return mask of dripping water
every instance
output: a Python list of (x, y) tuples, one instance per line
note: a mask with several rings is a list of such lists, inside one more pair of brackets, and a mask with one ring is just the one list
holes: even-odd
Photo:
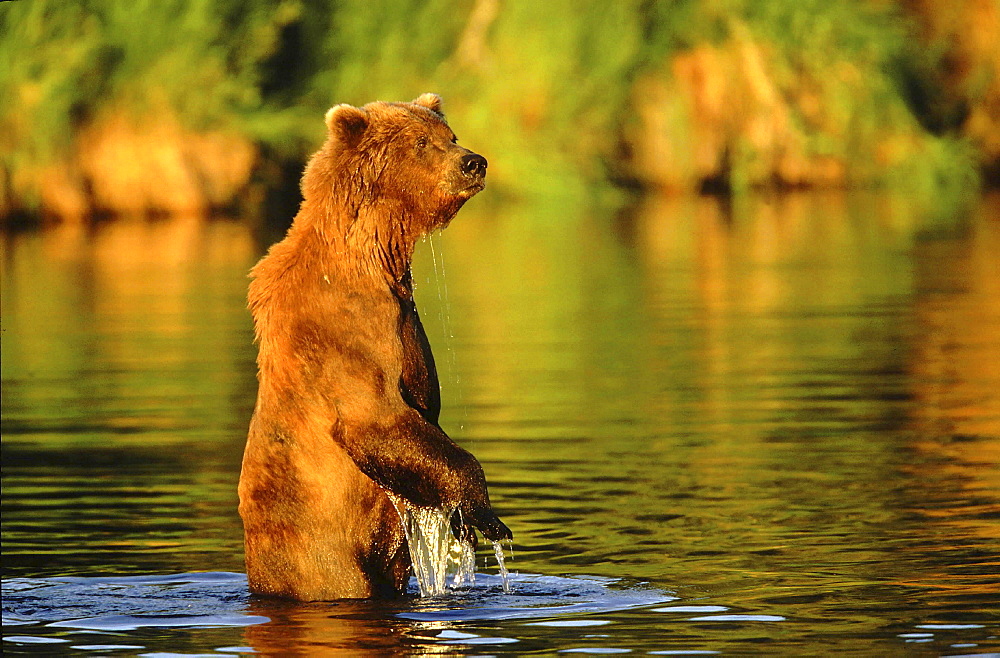
[(494, 554), (497, 560), (502, 583), (503, 591), (508, 594), (512, 593), (512, 588), (509, 573), (505, 563), (505, 558), (502, 544), (499, 542), (492, 542), (493, 544)]
[(445, 273), (444, 256), (442, 252), (440, 259), (439, 258), (435, 246), (434, 236), (430, 235), (427, 239), (430, 247), (435, 276), (435, 282), (438, 299), (441, 304), (439, 312), (439, 318), (449, 338), (454, 338), (449, 325), (450, 303), (448, 297), (447, 282), (445, 279)]
[(410, 553), (413, 572), (418, 582), (421, 596), (438, 596), (446, 593), (449, 587), (454, 588), (474, 584), (475, 574), (475, 556), (471, 544), (458, 540), (451, 531), (451, 521), (452, 511), (414, 506), (399, 497), (389, 494), (402, 522)]
[[(445, 595), (448, 590), (475, 584), (475, 553), (471, 544), (457, 539), (451, 531), (451, 516), (461, 512), (414, 506), (404, 499), (387, 492), (401, 518), (410, 554), (413, 573), (417, 580), (421, 597)], [(512, 593), (509, 573), (505, 565), (502, 545), (495, 541), (493, 545), (505, 593)]]
[[(446, 347), (448, 370), (449, 374), (455, 384), (458, 397), (457, 403), (458, 408), (465, 409), (461, 399), (462, 393), (460, 383), (461, 379), (458, 373), (456, 354), (454, 347), (455, 338), (450, 321), (451, 308), (447, 282), (445, 275), (445, 267), (443, 250), (439, 258), (433, 235), (429, 235), (427, 239), (430, 249), (434, 270), (436, 291), (439, 303), (438, 319), (448, 341)], [(464, 429), (464, 423), (460, 423), (459, 427)]]

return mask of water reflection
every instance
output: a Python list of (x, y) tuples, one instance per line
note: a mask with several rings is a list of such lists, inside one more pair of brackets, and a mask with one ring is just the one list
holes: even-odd
[(255, 248), (243, 223), (182, 217), (161, 221), (124, 221), (87, 228), (68, 224), (41, 232), (7, 233), (2, 240), (4, 513), (5, 575), (81, 574), (96, 571), (152, 572), (241, 568), (239, 527), (234, 522), (235, 486), (243, 438), (254, 391), (251, 333), (243, 302), (246, 271), (255, 257)]
[[(502, 645), (519, 645), (512, 649), (518, 653), (539, 648), (538, 638), (545, 635), (544, 627), (567, 629), (606, 625), (612, 623), (606, 619), (580, 618), (586, 614), (608, 615), (630, 610), (639, 610), (672, 600), (672, 596), (649, 589), (612, 589), (613, 583), (605, 580), (558, 578), (527, 574), (515, 580), (513, 595), (505, 593), (500, 579), (480, 576), (476, 586), (445, 598), (403, 601), (392, 604), (357, 601), (303, 605), (252, 598), (249, 610), (252, 614), (271, 618), (270, 623), (246, 627), (245, 642), (264, 655), (273, 655), (291, 650), (307, 653), (321, 649), (349, 653), (402, 653), (417, 655), (452, 655), (461, 648), (495, 651)], [(496, 625), (511, 620), (502, 631)], [(548, 619), (542, 622), (516, 620)]]
[(368, 602), (344, 602), (332, 606), (328, 604), (295, 605), (264, 601), (254, 601), (251, 606), (252, 613), (270, 617), (271, 623), (248, 627), (245, 631), (245, 643), (261, 655), (313, 655), (317, 652), (348, 655), (408, 653), (413, 644), (408, 634), (412, 631), (412, 623), (385, 616), (385, 611)]
[[(997, 520), (1000, 483), (1000, 363), (997, 359), (1000, 343), (1000, 218), (994, 205), (981, 207), (977, 221), (949, 230), (926, 231), (918, 240), (914, 252), (916, 300), (912, 311), (915, 321), (913, 346), (907, 367), (916, 404), (908, 422), (907, 447), (914, 456), (903, 469), (907, 477), (905, 514), (910, 525), (911, 548), (926, 556), (924, 567), (900, 578), (904, 585), (936, 592), (933, 608), (944, 608), (943, 618), (948, 618), (948, 608), (961, 606), (979, 597), (996, 597), (1000, 530)], [(955, 555), (963, 558), (960, 566), (949, 564)]]
[[(453, 341), (463, 379), (454, 386), (467, 398), (463, 416), (456, 419), (490, 472), (501, 472), (498, 506), (512, 506), (523, 528), (518, 554), (532, 570), (551, 563), (570, 573), (627, 574), (660, 582), (692, 582), (692, 591), (789, 612), (806, 603), (812, 612), (877, 635), (888, 621), (874, 612), (928, 607), (924, 614), (981, 620), (995, 571), (1000, 433), (997, 267), (1000, 260), (995, 197), (967, 215), (932, 217), (903, 199), (880, 196), (801, 195), (727, 208), (709, 199), (647, 199), (619, 222), (618, 242), (601, 233), (599, 219), (570, 227), (457, 224), (443, 236), (453, 320), (469, 345)], [(925, 354), (939, 352), (947, 339), (953, 377), (928, 376)], [(507, 231), (525, 231), (532, 247), (508, 247)], [(927, 307), (937, 307), (938, 330), (928, 332)], [(477, 240), (492, 247), (486, 259), (467, 245)]]
[(156, 576), (110, 577), (10, 578), (3, 581), (3, 625), (12, 631), (5, 639), (19, 645), (79, 642), (104, 637), (159, 644), (192, 629), (215, 629), (216, 642), (242, 641), (240, 653), (254, 651), (267, 655), (325, 652), (451, 654), (455, 645), (470, 646), (519, 643), (521, 638), (469, 632), (471, 624), (489, 625), (506, 620), (547, 619), (524, 625), (575, 628), (613, 623), (605, 619), (580, 618), (580, 614), (606, 615), (668, 602), (674, 597), (648, 588), (613, 588), (613, 581), (529, 575), (518, 576), (513, 595), (505, 591), (500, 577), (481, 577), (474, 586), (462, 588), (453, 596), (416, 598), (417, 582), (411, 582), (412, 598), (392, 602), (352, 601), (303, 604), (249, 596), (244, 574), (199, 572)]
[[(445, 429), (480, 458), (490, 476), (493, 501), (515, 532), (513, 572), (622, 578), (621, 589), (641, 581), (681, 597), (675, 604), (598, 613), (554, 613), (542, 620), (468, 617), (484, 600), (456, 600), (436, 611), (422, 606), (296, 606), (250, 601), (246, 611), (273, 621), (220, 634), (189, 630), (182, 641), (193, 651), (250, 645), (288, 652), (328, 649), (380, 652), (552, 652), (566, 649), (755, 652), (762, 644), (797, 653), (896, 653), (920, 643), (939, 653), (997, 651), (996, 548), (1000, 540), (1000, 198), (957, 212), (920, 208), (913, 200), (882, 194), (830, 194), (749, 199), (729, 206), (712, 199), (646, 198), (624, 211), (475, 205), (418, 254), (416, 291), (443, 378)], [(251, 332), (244, 302), (247, 270), (263, 249), (242, 221), (178, 218), (2, 235), (3, 572), (9, 578), (242, 570), (241, 537), (234, 486), (255, 387)], [(127, 643), (164, 648), (179, 637), (168, 635)]]

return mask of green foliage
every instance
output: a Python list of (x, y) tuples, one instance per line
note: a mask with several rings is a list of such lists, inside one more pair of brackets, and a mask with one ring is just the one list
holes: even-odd
[[(311, 86), (314, 91), (338, 94), (338, 102), (365, 103), (376, 98), (398, 100), (408, 99), (422, 93), (414, 90), (414, 85), (431, 77), (433, 73), (453, 52), (469, 3), (455, 3), (448, 0), (349, 0), (330, 7), (332, 24), (320, 44), (323, 59), (315, 72)], [(329, 2), (309, 3), (310, 13), (325, 9)]]
[[(845, 166), (847, 183), (855, 185), (915, 185), (928, 190), (943, 184), (975, 185), (974, 158), (969, 157), (969, 143), (953, 136), (940, 138), (926, 132), (901, 89), (900, 76), (919, 53), (916, 28), (896, 3), (859, 3), (852, 0), (799, 0), (790, 3), (767, 0), (710, 0), (694, 2), (662, 0), (647, 7), (658, 28), (651, 32), (654, 45), (646, 49), (654, 58), (643, 65), (655, 65), (655, 61), (706, 44), (721, 47), (732, 40), (750, 43), (764, 55), (765, 67), (762, 73), (766, 83), (778, 92), (780, 108), (792, 121), (790, 141), (800, 146), (802, 158), (833, 158)], [(760, 180), (761, 154), (748, 138), (737, 138), (730, 154), (730, 185), (738, 190)], [(686, 134), (697, 117), (679, 115), (672, 120), (676, 133)], [(924, 66), (923, 73), (928, 75), (932, 67)]]
[(155, 111), (167, 107), (182, 117), (189, 127), (196, 129), (238, 123), (240, 116), (260, 108), (260, 64), (275, 50), (278, 27), (296, 17), (297, 5), (293, 2), (270, 3), (263, 0), (92, 0), (69, 4), (58, 0), (35, 0), (6, 3), (0, 10), (0, 58), (11, 64), (0, 71), (0, 125), (20, 150), (41, 157), (65, 149), (75, 128), (106, 107), (120, 107), (146, 119)]
[[(575, 193), (607, 177), (608, 166), (620, 161), (622, 126), (632, 120), (635, 80), (654, 71), (669, 77), (671, 58), (701, 46), (724, 48), (735, 40), (746, 39), (763, 53), (767, 76), (782, 98), (805, 157), (826, 156), (846, 161), (852, 182), (904, 181), (922, 166), (928, 173), (916, 179), (967, 178), (966, 145), (953, 135), (940, 142), (919, 124), (900, 80), (923, 76), (940, 59), (922, 55), (912, 46), (914, 31), (894, 2), (733, 0), (553, 0), (543, 3), (524, 0), (99, 0), (25, 0), (0, 4), (0, 140), (0, 169), (9, 179), (70, 152), (78, 129), (109, 108), (144, 119), (166, 107), (194, 130), (225, 128), (241, 131), (284, 159), (300, 162), (322, 139), (322, 112), (337, 101), (361, 104), (374, 99), (409, 99), (427, 90), (444, 94), (448, 113), (464, 142), (491, 157), (494, 180), (512, 189)], [(736, 138), (731, 154), (734, 180), (754, 181), (762, 159), (748, 139)], [(671, 110), (669, 132), (681, 147), (690, 148), (696, 115)], [(811, 114), (799, 106), (804, 92), (818, 99), (820, 110)], [(873, 146), (887, 137), (896, 149), (886, 158)]]
[(58, 144), (67, 143), (71, 138), (74, 117), (106, 92), (109, 63), (108, 53), (104, 50), (100, 22), (81, 5), (66, 5), (41, 1), (8, 3), (0, 11), (0, 60), (5, 63), (0, 70), (0, 151), (6, 164), (20, 164), (23, 160), (45, 159)]

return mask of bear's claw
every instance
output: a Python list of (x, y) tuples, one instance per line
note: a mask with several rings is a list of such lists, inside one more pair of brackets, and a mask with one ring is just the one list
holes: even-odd
[(504, 524), (490, 508), (482, 508), (470, 516), (470, 522), (477, 527), (486, 539), (494, 542), (506, 540), (512, 540), (512, 533), (508, 527)]

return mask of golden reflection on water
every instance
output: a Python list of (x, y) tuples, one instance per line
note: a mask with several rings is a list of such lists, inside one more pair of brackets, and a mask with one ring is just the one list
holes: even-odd
[[(917, 330), (909, 366), (916, 403), (910, 422), (913, 437), (908, 446), (920, 457), (907, 470), (929, 502), (912, 506), (911, 511), (945, 537), (933, 550), (948, 552), (965, 548), (971, 535), (1000, 546), (1000, 496), (1000, 340), (1000, 202), (996, 197), (978, 209), (979, 217), (969, 227), (965, 239), (959, 241), (933, 236), (919, 243), (915, 251), (917, 299), (914, 310)], [(966, 576), (931, 570), (919, 581), (922, 586), (960, 591), (966, 597), (977, 591), (996, 594), (995, 583), (976, 586)], [(992, 558), (993, 572), (1000, 573), (1000, 550)], [(952, 492), (944, 501), (937, 493), (943, 489)]]
[[(915, 401), (907, 411), (925, 423), (936, 413), (959, 426), (940, 429), (991, 435), (999, 430), (998, 396), (990, 392), (998, 381), (998, 269), (997, 217), (986, 217), (992, 203), (983, 202), (970, 224), (971, 235), (952, 240), (934, 238), (935, 231), (963, 231), (962, 227), (922, 227), (918, 210), (896, 197), (826, 193), (749, 200), (732, 209), (713, 198), (647, 198), (624, 220), (619, 243), (587, 239), (593, 224), (525, 222), (517, 216), (462, 218), (443, 235), (446, 278), (450, 292), (449, 333), (476, 345), (475, 366), (460, 367), (473, 381), (462, 386), (494, 401), (525, 397), (542, 388), (547, 396), (565, 396), (570, 407), (585, 400), (590, 376), (549, 388), (545, 376), (583, 370), (589, 375), (620, 380), (602, 368), (600, 347), (626, 352), (614, 355), (640, 360), (652, 349), (685, 349), (689, 354), (688, 372), (670, 372), (673, 377), (690, 377), (704, 395), (697, 410), (731, 428), (747, 405), (781, 416), (801, 409), (801, 399), (761, 396), (740, 400), (726, 380), (735, 379), (766, 387), (796, 369), (821, 359), (836, 367), (876, 358), (875, 366), (904, 369)], [(858, 331), (876, 334), (879, 354), (862, 354)], [(916, 317), (915, 330), (901, 326), (895, 314)], [(424, 303), (434, 306), (433, 285), (422, 290)], [(612, 346), (600, 340), (622, 326)], [(496, 415), (511, 410), (503, 405), (482, 412)], [(662, 395), (652, 395), (651, 403), (664, 402)], [(642, 377), (642, 367), (629, 370)]]
[(4, 436), (5, 559), (15, 553), (33, 565), (29, 573), (149, 572), (150, 564), (170, 563), (173, 570), (242, 569), (241, 536), (235, 513), (235, 484), (254, 385), (252, 336), (244, 301), (247, 270), (257, 256), (251, 232), (243, 222), (195, 217), (177, 217), (160, 220), (121, 220), (88, 226), (65, 224), (34, 231), (4, 233), (0, 246), (2, 257)]
[[(245, 273), (254, 260), (256, 249), (249, 229), (241, 222), (191, 217), (177, 217), (155, 221), (124, 220), (88, 227), (77, 224), (56, 225), (38, 233), (9, 234), (3, 241), (4, 261), (3, 311), (5, 330), (5, 375), (43, 378), (63, 390), (56, 402), (66, 411), (90, 409), (111, 427), (168, 430), (183, 422), (183, 412), (162, 404), (182, 398), (215, 398), (219, 385), (247, 386), (235, 379), (246, 371), (238, 366), (252, 350), (247, 343), (249, 320), (244, 308)], [(203, 408), (207, 413), (228, 414), (228, 409)], [(51, 401), (52, 391), (40, 391)], [(92, 404), (98, 397), (109, 404)], [(26, 394), (39, 391), (26, 385)]]
[(408, 627), (407, 623), (373, 615), (369, 605), (344, 603), (333, 609), (328, 605), (297, 605), (257, 600), (251, 602), (250, 613), (269, 617), (273, 623), (250, 626), (244, 631), (246, 644), (262, 655), (313, 655), (319, 650), (325, 655), (358, 655), (364, 653), (379, 655), (397, 653), (405, 650), (406, 646), (404, 633)]
[[(828, 621), (817, 631), (892, 635), (894, 620), (933, 621), (935, 614), (982, 617), (995, 575), (1000, 496), (1000, 199), (988, 197), (968, 215), (932, 214), (905, 198), (884, 194), (824, 193), (722, 202), (712, 198), (646, 198), (613, 215), (598, 208), (471, 205), (417, 257), (414, 277), (422, 316), (435, 350), (444, 390), (443, 427), (484, 462), (494, 502), (517, 537), (512, 570), (643, 579), (693, 598), (749, 611)], [(239, 570), (242, 561), (234, 485), (255, 389), (252, 336), (245, 306), (246, 272), (264, 249), (241, 220), (182, 218), (63, 226), (3, 235), (4, 567), (25, 573)], [(363, 609), (336, 616), (323, 606), (262, 611), (277, 621), (245, 629), (247, 642), (266, 653), (276, 646), (418, 651), (425, 630)], [(634, 622), (637, 636), (662, 630), (648, 619)], [(709, 643), (722, 636), (686, 628)]]
[(1000, 435), (1000, 365), (995, 358), (1000, 344), (1000, 212), (997, 208), (1000, 198), (993, 197), (994, 204), (987, 204), (979, 209), (980, 219), (969, 227), (970, 234), (962, 242), (930, 238), (918, 244), (915, 253), (917, 298), (914, 311), (919, 329), (911, 368), (920, 405), (915, 422), (927, 430), (957, 434)]
[[(705, 562), (707, 580), (733, 565), (733, 576), (752, 579), (757, 567), (768, 564), (791, 587), (825, 587), (833, 581), (803, 575), (825, 563), (856, 583), (875, 583), (895, 573), (903, 584), (916, 572), (909, 560), (893, 565), (892, 546), (924, 555), (947, 549), (918, 543), (920, 533), (954, 534), (955, 546), (997, 537), (1000, 353), (997, 276), (1000, 253), (996, 197), (985, 200), (968, 216), (936, 218), (909, 199), (881, 194), (824, 193), (750, 199), (728, 206), (713, 198), (646, 198), (610, 223), (615, 237), (608, 237), (599, 214), (568, 225), (511, 215), (459, 218), (439, 241), (449, 292), (450, 335), (431, 335), (438, 351), (452, 350), (461, 381), (444, 371), (446, 418), (500, 481), (493, 496), (522, 514), (522, 537), (539, 545), (538, 558), (566, 565), (572, 560), (541, 548), (547, 541), (573, 547), (597, 561), (617, 556), (635, 572), (671, 578), (701, 550), (728, 553)], [(532, 491), (504, 490), (504, 483), (547, 483), (543, 500), (529, 501)], [(429, 326), (437, 315), (433, 284), (419, 291)], [(980, 590), (986, 557), (979, 556), (962, 582)], [(791, 559), (805, 570), (789, 581), (781, 566)], [(461, 416), (449, 412), (447, 401), (464, 397)], [(530, 545), (523, 559), (535, 567)]]

